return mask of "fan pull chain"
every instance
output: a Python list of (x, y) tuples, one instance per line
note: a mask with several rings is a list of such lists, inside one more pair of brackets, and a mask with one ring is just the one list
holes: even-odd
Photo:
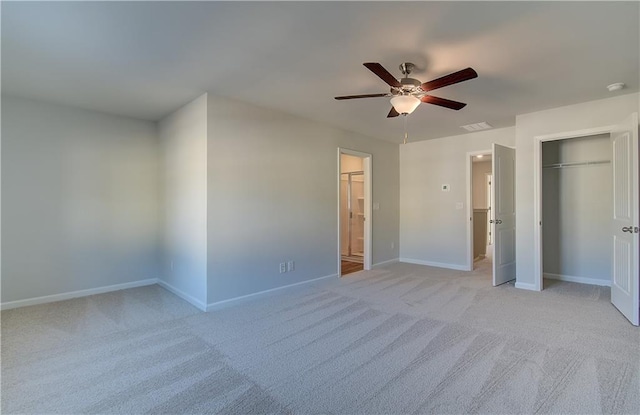
[(403, 144), (407, 144), (408, 135), (407, 128), (407, 114), (403, 114), (404, 122), (404, 139)]

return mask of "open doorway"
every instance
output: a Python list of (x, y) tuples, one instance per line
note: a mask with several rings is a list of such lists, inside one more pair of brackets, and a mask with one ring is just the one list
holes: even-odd
[(467, 152), (467, 236), (468, 270), (488, 274), (494, 287), (515, 279), (516, 260), (515, 249), (515, 149), (513, 148), (493, 143), (491, 150)]
[(610, 219), (613, 215), (611, 149), (609, 133), (561, 140), (548, 141), (542, 142), (542, 180), (541, 184), (542, 218), (541, 235), (544, 285), (551, 279), (605, 286), (611, 286), (612, 254), (607, 237), (610, 231)]
[(489, 273), (492, 267), (493, 253), (492, 235), (491, 234), (492, 230), (490, 225), (492, 196), (491, 183), (492, 173), (492, 155), (491, 151), (484, 151), (470, 155), (470, 171), (471, 175), (470, 202), (472, 210), (471, 218), (471, 241), (472, 247), (471, 251), (472, 255), (471, 262), (471, 269), (485, 269)]
[(538, 136), (534, 148), (535, 186), (536, 230), (534, 235), (536, 260), (535, 289), (542, 290), (544, 284), (550, 286), (557, 280), (610, 287), (610, 302), (634, 325), (640, 325), (640, 289), (638, 221), (639, 216), (638, 115), (634, 112), (619, 124), (591, 129)]
[(339, 154), (339, 264), (340, 276), (363, 270), (370, 269), (370, 235), (371, 231), (370, 222), (370, 196), (371, 192), (370, 173), (370, 155), (343, 149), (340, 149)]

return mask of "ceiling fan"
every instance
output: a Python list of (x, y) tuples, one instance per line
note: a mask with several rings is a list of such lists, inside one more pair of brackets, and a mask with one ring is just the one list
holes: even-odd
[(379, 97), (391, 97), (392, 107), (386, 118), (396, 117), (401, 114), (406, 115), (412, 113), (420, 103), (428, 103), (459, 111), (467, 104), (426, 94), (430, 91), (472, 79), (478, 76), (475, 70), (470, 67), (424, 83), (409, 76), (415, 67), (414, 63), (406, 62), (398, 66), (405, 78), (398, 80), (379, 63), (370, 62), (362, 64), (390, 86), (390, 92), (386, 93), (342, 96), (335, 97), (336, 100), (342, 100)]

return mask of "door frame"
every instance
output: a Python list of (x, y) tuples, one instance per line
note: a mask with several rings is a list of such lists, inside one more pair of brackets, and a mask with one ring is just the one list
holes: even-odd
[(473, 268), (474, 259), (473, 254), (473, 209), (473, 157), (480, 155), (491, 155), (493, 159), (493, 152), (491, 148), (486, 150), (482, 150), (467, 152), (467, 170), (466, 174), (467, 178), (466, 189), (466, 197), (467, 213), (466, 217), (468, 217), (467, 224), (467, 263), (466, 270), (472, 272)]
[(491, 173), (486, 173), (485, 175), (486, 195), (487, 203), (489, 206), (489, 212), (487, 220), (487, 246), (492, 245), (493, 243), (493, 234), (489, 225), (493, 222), (490, 222), (493, 209), (492, 204), (493, 206), (493, 168)]
[(614, 125), (605, 126), (541, 135), (534, 137), (534, 285), (533, 290), (538, 291), (542, 291), (543, 287), (543, 267), (542, 244), (542, 144), (545, 142), (554, 141), (605, 134), (610, 134), (616, 126)]
[(371, 154), (345, 148), (338, 146), (337, 155), (337, 247), (337, 275), (342, 278), (341, 267), (342, 250), (341, 233), (341, 217), (340, 213), (341, 205), (341, 155), (344, 154), (359, 157), (363, 159), (364, 184), (364, 216), (365, 220), (364, 227), (363, 250), (364, 248), (363, 266), (364, 270), (370, 270), (372, 262), (372, 156)]

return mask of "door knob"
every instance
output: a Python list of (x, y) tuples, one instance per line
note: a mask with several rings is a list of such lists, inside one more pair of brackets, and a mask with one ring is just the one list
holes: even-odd
[(634, 232), (633, 227), (629, 226), (631, 227), (623, 227), (622, 230), (623, 232), (627, 232), (632, 233)]
[(502, 220), (496, 220), (495, 223), (497, 224), (501, 224), (502, 222)]

